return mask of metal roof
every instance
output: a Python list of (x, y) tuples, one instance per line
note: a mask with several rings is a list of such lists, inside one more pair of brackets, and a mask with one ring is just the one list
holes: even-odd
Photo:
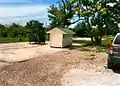
[[(55, 32), (55, 30), (57, 32), (61, 32), (63, 34), (76, 34), (71, 30), (70, 30), (67, 28), (53, 28), (53, 29), (47, 32), (48, 33), (50, 33)], [(57, 31), (56, 30), (57, 30), (59, 31)]]

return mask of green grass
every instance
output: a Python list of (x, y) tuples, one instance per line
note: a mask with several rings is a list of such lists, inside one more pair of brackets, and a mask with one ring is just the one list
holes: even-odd
[(114, 37), (112, 36), (104, 36), (102, 41), (102, 45), (107, 47), (108, 46), (111, 44), (111, 39), (112, 41)]
[(22, 41), (19, 40), (21, 39), (17, 38), (0, 38), (0, 43), (10, 43), (19, 42), (24, 42), (29, 40), (27, 38), (25, 39), (26, 38), (22, 39)]
[[(78, 43), (83, 45), (84, 46), (76, 46), (79, 48), (84, 48), (82, 49), (86, 51), (90, 49), (86, 49), (86, 46), (84, 45), (89, 45), (88, 47), (91, 48), (96, 48), (96, 52), (107, 52), (108, 51), (108, 47), (111, 43), (111, 41), (113, 38), (113, 36), (104, 36), (102, 41), (102, 45), (100, 46), (96, 46), (90, 45), (89, 44), (92, 42), (89, 40), (73, 40), (74, 43)], [(21, 42), (19, 39), (20, 38), (0, 38), (0, 43), (8, 43)], [(24, 39), (26, 38), (22, 39), (22, 42), (28, 41), (27, 37), (26, 39)]]
[[(111, 44), (111, 39), (112, 41), (114, 37), (112, 36), (104, 36), (102, 40), (102, 45), (100, 46), (89, 45), (91, 42), (91, 40), (73, 40), (74, 43), (79, 43), (83, 45), (83, 46), (79, 46), (82, 50), (86, 51), (90, 50), (90, 52), (92, 48), (95, 48), (95, 51), (98, 52), (107, 52), (108, 50), (109, 45)], [(87, 45), (89, 46), (84, 46), (86, 45)]]
[(111, 39), (112, 41), (114, 37), (112, 36), (104, 36), (102, 41), (102, 45), (98, 47), (98, 50), (105, 52), (108, 52), (108, 48), (111, 44), (112, 42)]
[[(12, 38), (6, 37), (8, 38), (0, 38), (0, 43), (11, 43), (20, 42), (24, 42), (28, 41), (28, 38), (22, 38), (22, 41), (20, 41), (20, 38)], [(46, 41), (48, 41), (48, 36), (46, 36)]]

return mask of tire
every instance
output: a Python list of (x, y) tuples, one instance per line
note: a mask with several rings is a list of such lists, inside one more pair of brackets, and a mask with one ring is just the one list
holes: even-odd
[(108, 69), (112, 69), (113, 67), (113, 63), (112, 62), (108, 60), (107, 65)]

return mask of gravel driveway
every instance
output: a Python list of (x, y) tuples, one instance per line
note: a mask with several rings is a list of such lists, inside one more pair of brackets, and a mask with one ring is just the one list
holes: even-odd
[(109, 71), (109, 72), (104, 71), (103, 73), (97, 72), (98, 73), (94, 72), (92, 72), (88, 71), (90, 72), (81, 71), (78, 69), (75, 69), (71, 70), (63, 76), (61, 83), (62, 81), (62, 86), (120, 86), (120, 74), (117, 74), (110, 70)]
[(16, 63), (6, 66), (1, 69), (0, 70), (0, 86), (120, 86), (120, 78), (119, 71), (116, 72), (118, 73), (113, 72), (113, 71), (106, 68), (106, 60), (107, 54), (103, 52), (97, 52), (97, 53), (94, 51), (82, 51), (78, 49), (79, 50), (75, 49), (71, 50), (65, 50), (54, 53), (45, 54), (24, 62)]

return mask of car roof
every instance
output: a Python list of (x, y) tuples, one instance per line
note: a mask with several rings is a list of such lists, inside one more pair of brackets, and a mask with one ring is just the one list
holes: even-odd
[(117, 35), (120, 35), (120, 33), (117, 33)]
[(114, 43), (118, 35), (120, 35), (120, 33), (117, 33), (113, 40), (112, 45), (116, 45)]

